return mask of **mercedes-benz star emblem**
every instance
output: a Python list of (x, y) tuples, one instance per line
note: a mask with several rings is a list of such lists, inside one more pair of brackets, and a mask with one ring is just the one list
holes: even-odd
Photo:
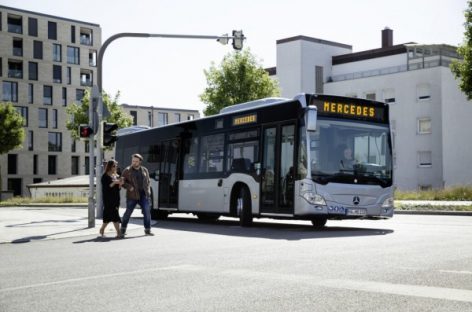
[(353, 203), (354, 205), (358, 205), (360, 203), (360, 199), (359, 196), (354, 196), (353, 199)]

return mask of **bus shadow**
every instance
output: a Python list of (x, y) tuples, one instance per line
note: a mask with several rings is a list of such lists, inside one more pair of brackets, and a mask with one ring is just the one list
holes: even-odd
[(320, 230), (316, 230), (310, 223), (302, 224), (265, 222), (264, 220), (255, 219), (251, 227), (241, 227), (237, 220), (229, 220), (225, 219), (212, 222), (204, 222), (194, 218), (170, 217), (166, 220), (162, 220), (152, 227), (163, 229), (183, 231), (203, 233), (218, 235), (245, 237), (252, 237), (282, 240), (295, 240), (310, 239), (365, 236), (374, 236), (391, 234), (395, 231), (391, 229), (351, 227), (329, 226), (329, 220), (326, 227)]

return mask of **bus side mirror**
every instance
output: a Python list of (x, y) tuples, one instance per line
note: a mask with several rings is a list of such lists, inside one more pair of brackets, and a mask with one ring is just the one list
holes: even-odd
[(317, 108), (313, 106), (309, 106), (305, 114), (305, 120), (307, 131), (316, 131), (317, 123)]

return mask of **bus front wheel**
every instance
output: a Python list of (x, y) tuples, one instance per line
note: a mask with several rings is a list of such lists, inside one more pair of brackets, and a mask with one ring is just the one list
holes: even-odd
[(320, 230), (324, 228), (327, 222), (327, 218), (325, 217), (316, 217), (311, 220), (312, 223), (314, 228), (318, 230)]
[(252, 216), (252, 211), (250, 195), (249, 190), (244, 185), (239, 191), (239, 193), (236, 199), (237, 201), (236, 205), (237, 211), (238, 216), (239, 214), (240, 224), (241, 226), (246, 227), (251, 226), (252, 224), (253, 217)]

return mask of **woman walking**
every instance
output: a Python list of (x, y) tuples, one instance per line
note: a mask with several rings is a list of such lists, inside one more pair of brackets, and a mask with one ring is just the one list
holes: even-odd
[(117, 162), (114, 160), (109, 160), (106, 165), (105, 172), (101, 177), (102, 189), (103, 207), (104, 205), (103, 216), (103, 223), (100, 229), (101, 236), (103, 236), (108, 223), (113, 222), (116, 232), (116, 238), (121, 238), (120, 230), (120, 226), (121, 220), (119, 215), (120, 195), (120, 189), (123, 183), (119, 177), (117, 173)]

